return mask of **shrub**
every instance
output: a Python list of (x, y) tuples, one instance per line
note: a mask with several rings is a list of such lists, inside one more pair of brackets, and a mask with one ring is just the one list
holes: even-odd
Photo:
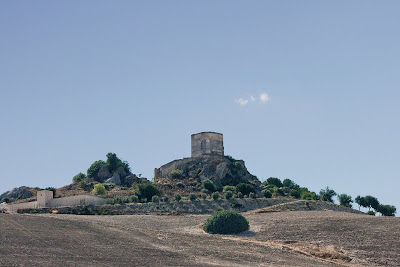
[(249, 230), (249, 223), (245, 217), (239, 213), (234, 211), (225, 210), (223, 211), (218, 211), (212, 214), (210, 218), (208, 218), (203, 227), (204, 231), (208, 233), (215, 234), (234, 234), (243, 232)]
[(223, 192), (231, 191), (232, 193), (236, 193), (236, 187), (234, 186), (227, 185), (223, 187)]
[(94, 188), (91, 193), (95, 195), (100, 195), (105, 194), (106, 190), (104, 185), (100, 183), (95, 185), (94, 184)]
[(201, 196), (202, 199), (205, 200), (207, 199), (207, 194), (206, 193), (202, 193)]
[(163, 201), (165, 202), (169, 202), (169, 197), (168, 196), (164, 196)]
[(274, 185), (278, 187), (283, 187), (283, 185), (280, 179), (275, 177), (270, 177), (266, 180), (267, 184)]
[(272, 197), (272, 193), (268, 190), (263, 190), (262, 192), (264, 197), (267, 198), (271, 198)]
[(218, 192), (214, 192), (212, 195), (212, 199), (216, 201), (217, 200), (221, 197), (220, 196)]
[(249, 197), (252, 198), (256, 198), (256, 194), (254, 192), (250, 192)]
[(207, 189), (203, 188), (201, 189), (201, 193), (208, 194), (209, 192)]
[(254, 186), (250, 184), (244, 183), (238, 183), (240, 184), (236, 185), (236, 190), (237, 192), (241, 192), (243, 195), (247, 195), (251, 192), (254, 192), (255, 190)]
[(232, 191), (226, 191), (224, 195), (225, 199), (230, 199), (234, 196), (233, 195)]
[(186, 188), (184, 187), (186, 186), (182, 183), (180, 182), (176, 184), (176, 187), (182, 189)]
[(155, 203), (159, 203), (160, 199), (159, 200), (159, 196), (155, 195), (153, 196), (152, 197), (152, 202)]
[(289, 192), (289, 195), (295, 198), (300, 198), (301, 195), (300, 194), (299, 190), (295, 189), (291, 189)]
[(214, 183), (210, 180), (209, 179), (202, 181), (202, 188), (208, 190), (209, 193), (215, 192), (216, 191), (216, 187)]
[(89, 185), (84, 181), (86, 180), (82, 180), (81, 182), (80, 180), (80, 186), (83, 190), (88, 191), (89, 189)]
[(138, 196), (134, 195), (133, 195), (129, 197), (129, 202), (135, 203), (139, 201), (139, 200)]
[(79, 173), (73, 177), (72, 181), (75, 182), (79, 182), (83, 180), (86, 176), (86, 175), (80, 172), (81, 173)]
[(320, 192), (320, 199), (324, 201), (333, 202), (333, 196), (337, 195), (335, 191), (334, 190), (329, 188), (329, 187), (324, 188), (326, 189), (321, 189)]
[(182, 171), (180, 169), (176, 169), (172, 171), (171, 172), (171, 178), (177, 179), (182, 177)]
[(237, 195), (238, 198), (243, 198), (243, 194), (240, 192), (238, 192)]
[(234, 166), (240, 170), (245, 170), (245, 167), (242, 162), (238, 161), (235, 161), (234, 164)]
[(176, 194), (174, 197), (175, 201), (179, 202), (182, 198), (180, 194)]
[(189, 195), (189, 199), (190, 201), (194, 201), (198, 198), (197, 197), (196, 195), (192, 193), (192, 194)]
[(101, 160), (97, 160), (99, 161), (95, 161), (88, 169), (87, 172), (87, 176), (96, 180), (97, 181), (98, 179), (98, 175), (97, 177), (98, 171), (99, 171), (101, 167), (105, 165), (105, 162)]
[(366, 213), (369, 215), (375, 216), (376, 212), (371, 210)]
[(153, 184), (137, 184), (135, 191), (135, 193), (138, 197), (138, 198), (142, 200), (145, 198), (149, 200), (155, 195), (159, 195), (160, 194), (160, 190), (156, 188)]
[(346, 194), (341, 194), (337, 196), (338, 200), (339, 200), (340, 206), (348, 207), (351, 208), (352, 206), (352, 204), (351, 204), (353, 201), (351, 196)]

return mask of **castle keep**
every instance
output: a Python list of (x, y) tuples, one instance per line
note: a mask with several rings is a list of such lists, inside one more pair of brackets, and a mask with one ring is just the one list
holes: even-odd
[(223, 137), (222, 133), (210, 132), (200, 132), (202, 133), (192, 134), (191, 137), (191, 157), (200, 157), (208, 155), (219, 155), (224, 156)]

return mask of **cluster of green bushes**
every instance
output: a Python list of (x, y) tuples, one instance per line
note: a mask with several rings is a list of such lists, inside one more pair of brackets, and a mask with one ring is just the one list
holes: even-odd
[(204, 224), (203, 227), (204, 231), (213, 234), (234, 234), (243, 232), (249, 230), (249, 223), (245, 217), (239, 213), (234, 211), (226, 210), (218, 211), (211, 215)]
[[(381, 204), (380, 203), (377, 198), (370, 195), (368, 195), (364, 197), (361, 197), (360, 195), (355, 198), (355, 202), (359, 205), (359, 210), (360, 208), (361, 207), (368, 208), (368, 214), (373, 215), (375, 215), (378, 211), (383, 216), (395, 216), (396, 212), (396, 207), (391, 205), (387, 205)], [(372, 208), (373, 210), (370, 209)]]

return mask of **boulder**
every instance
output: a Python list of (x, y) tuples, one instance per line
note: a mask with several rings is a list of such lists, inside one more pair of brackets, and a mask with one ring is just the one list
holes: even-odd
[(118, 173), (114, 173), (112, 177), (108, 178), (105, 182), (106, 183), (113, 183), (117, 185), (120, 185), (121, 183), (120, 175)]

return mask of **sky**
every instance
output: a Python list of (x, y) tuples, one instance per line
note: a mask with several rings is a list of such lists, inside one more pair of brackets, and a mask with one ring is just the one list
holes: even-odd
[(269, 177), (288, 178), (316, 192), (328, 186), (338, 192), (352, 195), (373, 195), (382, 203), (400, 207), (398, 189), (400, 185), (400, 104), (400, 1), (207, 1), (97, 1), (0, 1), (0, 8), (0, 193), (19, 186), (59, 187), (69, 184), (76, 173), (83, 172), (96, 160), (105, 160), (107, 152), (113, 152), (131, 164), (132, 172), (152, 179), (154, 169), (177, 158), (190, 157), (190, 135), (202, 131), (223, 132), (225, 154), (244, 160), (249, 171), (263, 181)]

